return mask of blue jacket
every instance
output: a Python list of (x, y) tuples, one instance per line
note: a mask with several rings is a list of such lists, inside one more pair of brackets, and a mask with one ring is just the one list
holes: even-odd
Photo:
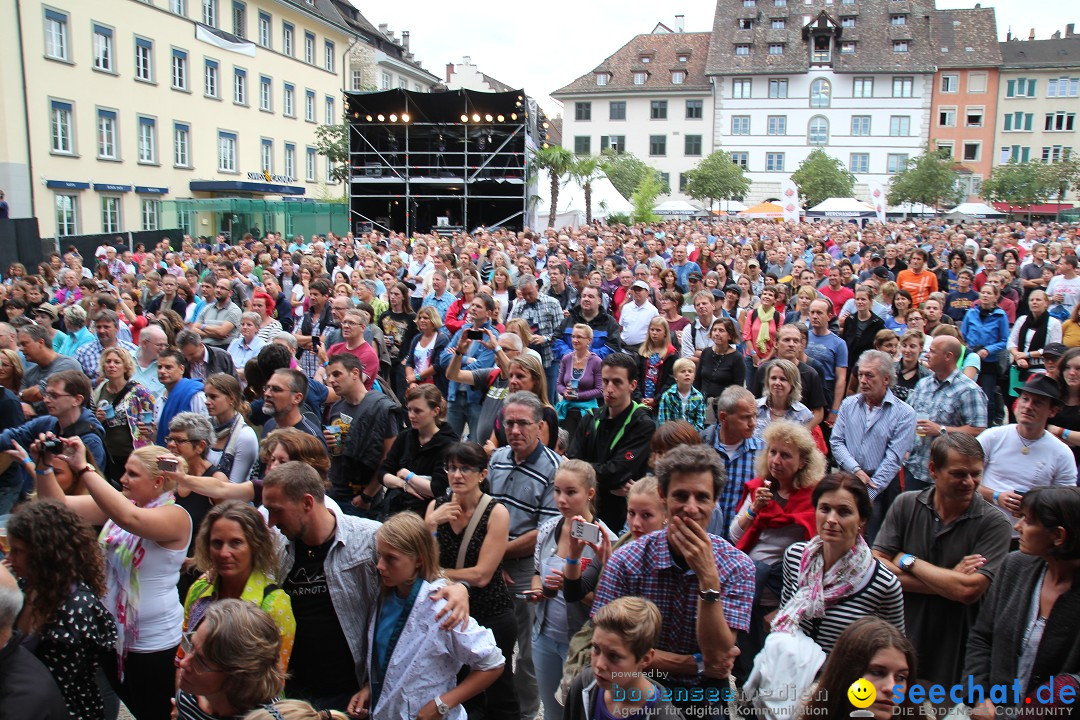
[[(19, 426), (7, 429), (0, 433), (0, 451), (5, 451), (13, 448), (12, 441), (16, 442), (25, 449), (42, 433), (52, 432), (61, 436), (58, 419), (50, 415), (44, 415), (33, 419)], [(78, 422), (84, 421), (97, 432), (86, 432), (79, 435), (86, 447), (90, 452), (98, 468), (104, 469), (106, 461), (106, 450), (103, 442), (104, 434), (104, 428), (90, 410), (83, 408)]]
[(1005, 349), (1009, 335), (1009, 324), (1007, 316), (1002, 308), (996, 308), (984, 319), (981, 314), (980, 308), (976, 306), (968, 310), (964, 317), (960, 330), (970, 350), (976, 352), (980, 349), (988, 350), (988, 355), (982, 362), (995, 362), (998, 358), (998, 353)]
[(572, 351), (572, 331), (575, 324), (587, 324), (594, 330), (590, 350), (602, 359), (615, 352), (622, 352), (623, 346), (621, 339), (621, 328), (617, 321), (610, 315), (602, 310), (591, 321), (587, 321), (582, 314), (580, 305), (576, 305), (569, 310), (570, 314), (564, 321), (553, 339), (552, 348), (554, 361), (558, 363), (561, 358)]
[[(472, 371), (495, 368), (495, 353), (484, 346), (481, 342), (473, 341), (461, 364), (461, 369)], [(464, 332), (473, 328), (473, 324), (467, 321), (451, 338), (437, 360), (438, 367), (445, 371), (452, 361), (453, 355), (449, 350), (457, 347), (461, 337)], [(484, 391), (477, 390), (470, 386), (463, 386), (456, 382), (450, 382), (447, 399), (453, 401), (459, 391), (466, 391), (467, 402), (478, 404), (482, 402), (485, 395)], [(489, 328), (497, 334), (497, 330), (490, 322), (482, 327)], [(475, 362), (466, 362), (466, 358), (475, 358)]]

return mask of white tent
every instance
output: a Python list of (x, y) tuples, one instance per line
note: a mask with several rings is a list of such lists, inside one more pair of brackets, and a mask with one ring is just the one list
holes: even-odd
[(712, 211), (716, 213), (725, 213), (733, 215), (748, 209), (748, 206), (741, 202), (736, 200), (721, 200), (713, 203), (712, 207)]
[[(579, 183), (571, 179), (560, 186), (555, 224), (556, 228), (584, 226), (586, 220), (584, 190)], [(602, 218), (615, 213), (630, 213), (632, 208), (629, 202), (618, 192), (607, 178), (602, 177), (592, 182), (591, 187), (592, 218)], [(544, 229), (548, 228), (548, 218), (550, 207), (550, 181), (544, 175), (537, 184), (537, 202), (532, 206), (530, 214), (534, 219), (529, 225), (533, 228)]]
[(973, 202), (975, 203), (963, 203), (949, 210), (945, 215), (946, 219), (956, 220), (1004, 219), (1007, 215), (999, 211), (995, 208), (984, 203)]
[(920, 203), (903, 203), (899, 205), (887, 207), (886, 214), (890, 216), (903, 217), (928, 217), (937, 215), (938, 211), (931, 206)]
[(830, 198), (805, 211), (805, 215), (808, 219), (813, 218), (848, 219), (855, 219), (876, 217), (876, 212), (873, 206), (863, 201), (853, 198)]
[(670, 199), (662, 203), (654, 208), (653, 212), (658, 215), (666, 217), (676, 216), (677, 217), (690, 217), (700, 213), (700, 208), (686, 201), (674, 199)]

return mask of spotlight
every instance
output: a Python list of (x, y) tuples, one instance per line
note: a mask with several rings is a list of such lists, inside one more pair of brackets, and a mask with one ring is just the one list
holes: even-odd
[(550, 145), (546, 142), (545, 141), (542, 145), (543, 150), (544, 149), (547, 149), (549, 146)]
[(368, 122), (372, 122), (373, 120), (373, 119), (372, 115), (368, 114), (367, 116), (366, 114), (366, 121)]
[(518, 117), (517, 114), (518, 113), (511, 113), (510, 117), (512, 121), (516, 121)]
[(505, 120), (505, 116), (501, 114), (497, 116), (497, 121), (502, 124)]
[(520, 95), (516, 97), (519, 101), (523, 100), (523, 96)]
[(473, 122), (480, 122), (481, 118), (481, 116), (477, 113), (473, 113), (472, 118)]
[(392, 123), (397, 121), (398, 117), (396, 114), (390, 114), (389, 119)]
[(545, 121), (545, 122), (542, 123), (542, 126), (545, 130), (549, 128), (549, 123)]
[(384, 122), (385, 120), (385, 116), (382, 114), (378, 114), (377, 116), (377, 120), (380, 122)]
[(493, 116), (487, 113), (484, 117), (485, 121), (489, 123), (493, 121)]
[(460, 118), (463, 123), (467, 123), (468, 121), (468, 115), (464, 114), (460, 116)]
[(410, 122), (411, 118), (409, 114), (407, 113), (402, 113), (401, 117), (401, 121), (405, 123), (406, 123)]
[(358, 119), (360, 118), (360, 114), (358, 112), (354, 112), (353, 115), (354, 119)]

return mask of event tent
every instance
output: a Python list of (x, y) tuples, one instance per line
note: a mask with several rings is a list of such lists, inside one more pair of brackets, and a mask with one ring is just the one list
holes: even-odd
[(968, 220), (997, 219), (1005, 219), (1006, 214), (999, 211), (993, 207), (984, 203), (963, 203), (948, 211), (945, 215), (946, 219), (957, 221)]
[(806, 218), (853, 219), (873, 218), (877, 215), (874, 207), (863, 201), (853, 198), (830, 198), (805, 211)]
[[(556, 228), (584, 226), (586, 220), (584, 190), (578, 182), (571, 179), (560, 186), (555, 224)], [(603, 218), (614, 213), (627, 214), (632, 210), (631, 205), (615, 188), (607, 178), (602, 177), (593, 181), (591, 187), (592, 218)], [(530, 214), (535, 218), (530, 227), (542, 229), (547, 228), (550, 205), (550, 182), (543, 178), (538, 184), (536, 202)]]
[(939, 214), (935, 208), (921, 203), (903, 203), (903, 204), (887, 207), (886, 214), (897, 218), (908, 217), (931, 217)]
[(670, 199), (660, 204), (654, 208), (653, 212), (658, 215), (666, 217), (690, 217), (698, 214), (703, 211), (696, 206), (686, 201), (674, 199)]
[(778, 204), (770, 202), (763, 202), (738, 213), (739, 217), (754, 219), (783, 219), (783, 208)]
[(721, 215), (726, 214), (732, 215), (747, 210), (747, 206), (742, 202), (735, 200), (722, 200), (713, 202), (712, 207), (712, 213)]

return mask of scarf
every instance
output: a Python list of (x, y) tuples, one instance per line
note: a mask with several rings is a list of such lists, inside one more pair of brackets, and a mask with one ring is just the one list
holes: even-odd
[(828, 605), (832, 605), (851, 595), (864, 584), (867, 577), (873, 571), (875, 562), (868, 545), (860, 533), (852, 550), (845, 553), (828, 571), (824, 570), (823, 542), (819, 536), (815, 536), (806, 544), (801, 557), (799, 570), (800, 584), (795, 593), (779, 611), (772, 624), (772, 630), (793, 633), (805, 621), (824, 617)]
[[(106, 575), (107, 585), (106, 597), (111, 599), (112, 606), (107, 608), (115, 618), (117, 627), (117, 648), (121, 681), (124, 673), (124, 659), (138, 637), (138, 629), (140, 594), (139, 573), (144, 554), (142, 550), (143, 538), (121, 528), (110, 518), (104, 526), (99, 537), (99, 542), (108, 555)], [(174, 492), (170, 491), (162, 494), (144, 507), (148, 509), (175, 504)]]
[[(1030, 314), (1023, 317), (1018, 333), (1018, 344), (1025, 351), (1039, 350), (1044, 348), (1047, 339), (1048, 323), (1050, 316), (1049, 312), (1043, 312), (1039, 318), (1034, 318)], [(1042, 366), (1042, 358), (1036, 358), (1028, 361), (1030, 365)], [(1034, 331), (1030, 340), (1025, 346), (1026, 334), (1028, 330)]]
[(767, 310), (759, 306), (756, 311), (757, 316), (760, 322), (755, 342), (758, 352), (765, 355), (768, 351), (770, 340), (770, 325), (773, 321), (776, 310), (774, 306)]

